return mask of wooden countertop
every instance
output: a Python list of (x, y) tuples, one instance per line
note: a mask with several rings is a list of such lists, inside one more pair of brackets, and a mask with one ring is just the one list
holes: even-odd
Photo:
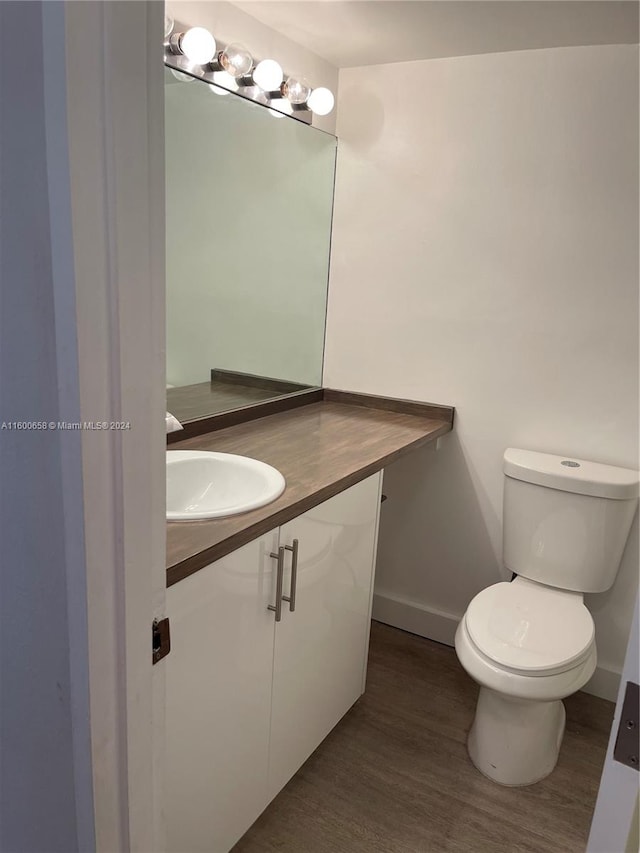
[(170, 586), (266, 532), (283, 524), (389, 464), (403, 454), (452, 430), (453, 408), (424, 406), (425, 414), (409, 414), (405, 411), (390, 411), (385, 408), (368, 408), (366, 403), (352, 404), (326, 400), (173, 443), (170, 450), (210, 450), (240, 454), (256, 458), (277, 468), (286, 479), (286, 489), (277, 500), (262, 508), (227, 518), (188, 522), (167, 522), (167, 585)]

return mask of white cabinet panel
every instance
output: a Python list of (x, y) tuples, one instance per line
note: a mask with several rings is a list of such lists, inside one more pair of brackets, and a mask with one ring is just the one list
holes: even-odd
[[(371, 592), (373, 577), (381, 478), (379, 472), (281, 527), (279, 545), (291, 545), (294, 538), (299, 540), (297, 588), (295, 611), (290, 612), (288, 603), (283, 603), (282, 621), (276, 626), (273, 685), (271, 741), (269, 769), (269, 797), (274, 797), (362, 693), (368, 646)], [(291, 553), (287, 552), (283, 594), (289, 595), (291, 580)]]
[(167, 611), (171, 622), (172, 648), (166, 662), (167, 717), (166, 798), (167, 849), (172, 853), (226, 853), (253, 822), (268, 802), (267, 777), (275, 615), (266, 608), (275, 598), (275, 561), (268, 555), (277, 549), (278, 531), (273, 531), (170, 587), (167, 592)]

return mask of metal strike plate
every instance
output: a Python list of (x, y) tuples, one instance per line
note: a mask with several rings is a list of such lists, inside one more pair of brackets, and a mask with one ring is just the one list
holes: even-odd
[(161, 660), (169, 654), (171, 648), (170, 637), (170, 631), (169, 618), (161, 620), (154, 620), (152, 628), (152, 663), (155, 664)]
[(638, 684), (631, 682), (627, 682), (620, 721), (613, 755), (615, 760), (636, 770), (640, 770), (640, 689)]

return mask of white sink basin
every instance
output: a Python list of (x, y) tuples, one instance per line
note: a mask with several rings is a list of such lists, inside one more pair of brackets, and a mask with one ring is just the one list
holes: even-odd
[(281, 495), (285, 487), (285, 479), (279, 471), (266, 463), (247, 457), (225, 453), (201, 451), (167, 451), (166, 477), (167, 487), (167, 520), (178, 521), (219, 518), (244, 512), (266, 505)]

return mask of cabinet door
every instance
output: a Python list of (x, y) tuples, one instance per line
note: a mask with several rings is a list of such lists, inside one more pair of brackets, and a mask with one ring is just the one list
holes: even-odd
[(170, 617), (172, 649), (166, 661), (166, 802), (167, 848), (170, 853), (226, 853), (267, 805), (268, 750), (275, 615), (267, 609), (275, 595), (275, 561), (268, 555), (277, 549), (278, 532), (273, 531), (167, 589), (167, 611)]
[[(376, 474), (327, 501), (282, 527), (280, 533), (280, 545), (291, 545), (294, 538), (299, 540), (297, 587), (295, 611), (290, 613), (288, 604), (283, 604), (282, 621), (276, 626), (269, 777), (269, 797), (275, 796), (362, 693), (368, 648), (371, 596), (379, 509), (381, 474)], [(285, 596), (290, 593), (291, 553), (287, 552), (284, 586)]]

